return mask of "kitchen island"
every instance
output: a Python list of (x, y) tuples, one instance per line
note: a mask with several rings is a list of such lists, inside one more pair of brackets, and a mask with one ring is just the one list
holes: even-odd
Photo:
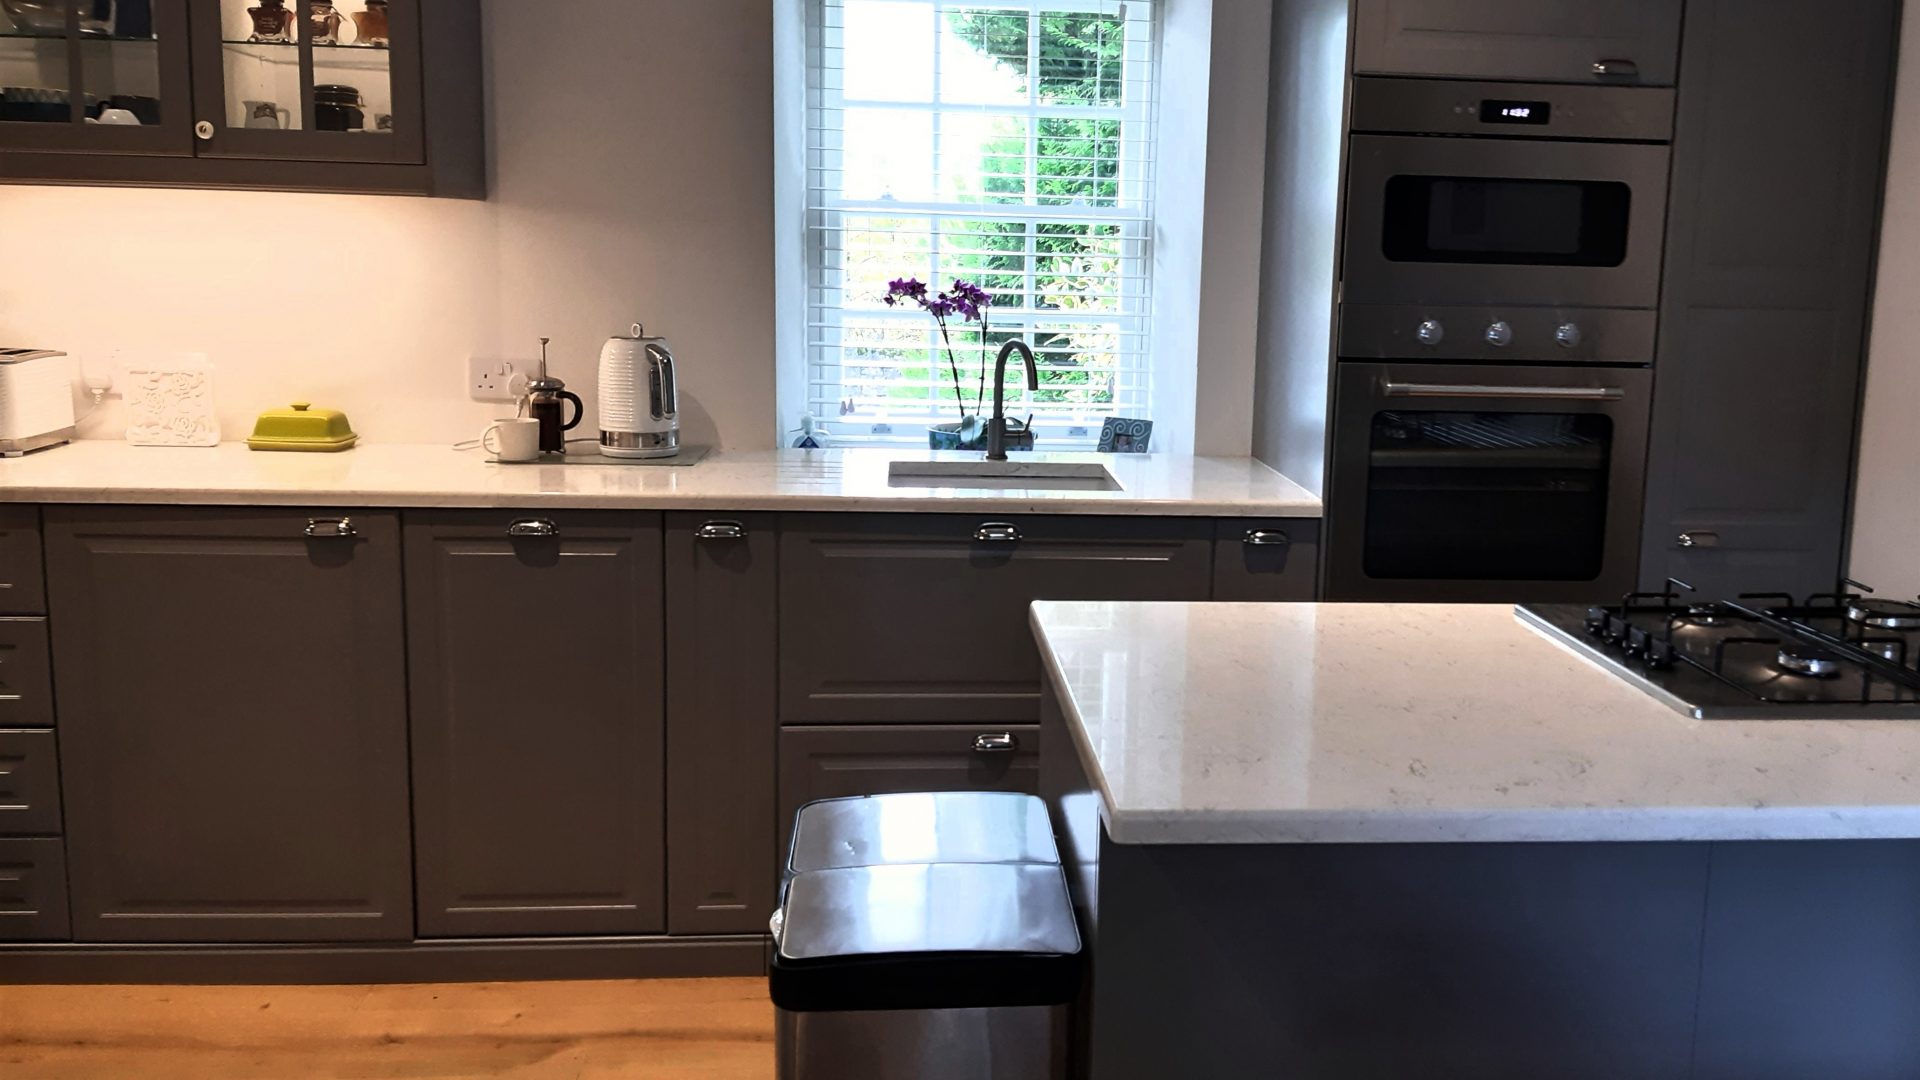
[(1042, 731), (1042, 787), (1055, 807), (1094, 961), (1084, 1036), (1093, 1074), (1102, 1077), (1285, 1075), (1289, 1077), (1874, 1077), (1920, 1074), (1920, 821), (1920, 726), (1883, 721), (1693, 721), (1543, 636), (1498, 606), (1041, 603), (1031, 615), (1050, 683)]

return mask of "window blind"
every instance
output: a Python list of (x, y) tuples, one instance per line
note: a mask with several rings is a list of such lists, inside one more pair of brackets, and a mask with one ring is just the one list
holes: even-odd
[[(960, 419), (955, 383), (968, 411), (991, 411), (983, 368), (1006, 340), (1022, 337), (1037, 353), (1042, 389), (1029, 393), (1024, 378), (1007, 378), (1008, 414), (1032, 419), (1041, 443), (1090, 446), (1107, 415), (1149, 416), (1156, 47), (1154, 5), (1146, 0), (813, 0), (808, 35), (807, 250), (808, 268), (806, 408), (828, 426), (838, 443), (926, 444), (926, 426)], [(950, 321), (954, 371), (932, 319), (916, 307), (883, 304), (890, 280), (917, 277), (938, 291), (964, 279), (985, 288), (992, 300), (985, 325)]]

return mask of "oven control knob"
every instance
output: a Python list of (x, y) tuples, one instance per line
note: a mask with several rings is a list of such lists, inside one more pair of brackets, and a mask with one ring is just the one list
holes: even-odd
[(1560, 346), (1570, 349), (1578, 347), (1583, 339), (1582, 331), (1576, 323), (1566, 322), (1558, 326), (1555, 332), (1555, 340)]
[(1433, 319), (1427, 319), (1420, 323), (1416, 330), (1416, 338), (1422, 345), (1435, 346), (1441, 343), (1445, 336), (1444, 326), (1438, 321)]
[(1497, 347), (1505, 347), (1511, 343), (1513, 336), (1512, 328), (1506, 321), (1496, 321), (1487, 328), (1485, 338), (1488, 344)]

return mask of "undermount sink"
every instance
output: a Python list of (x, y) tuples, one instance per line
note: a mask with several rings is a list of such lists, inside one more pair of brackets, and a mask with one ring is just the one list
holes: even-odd
[(889, 483), (893, 486), (917, 487), (996, 488), (1031, 490), (1119, 491), (1124, 488), (1102, 463), (1037, 460), (1012, 460), (1001, 462), (978, 460), (906, 460), (890, 462)]

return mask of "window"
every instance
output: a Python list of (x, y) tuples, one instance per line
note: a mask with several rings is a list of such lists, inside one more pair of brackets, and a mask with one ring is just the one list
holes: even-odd
[[(806, 381), (803, 403), (786, 402), (788, 417), (809, 410), (833, 431), (836, 443), (927, 444), (926, 426), (959, 420), (961, 409), (991, 412), (985, 367), (1008, 339), (1026, 339), (1039, 359), (1041, 390), (1029, 393), (1023, 378), (1007, 377), (1008, 415), (1032, 419), (1041, 445), (1092, 446), (1107, 415), (1148, 415), (1155, 46), (1152, 3), (1114, 0), (811, 0), (808, 48)], [(962, 279), (983, 287), (992, 299), (984, 342), (977, 324), (953, 323), (957, 379), (931, 319), (918, 308), (883, 305), (889, 280), (914, 276), (941, 290)]]

